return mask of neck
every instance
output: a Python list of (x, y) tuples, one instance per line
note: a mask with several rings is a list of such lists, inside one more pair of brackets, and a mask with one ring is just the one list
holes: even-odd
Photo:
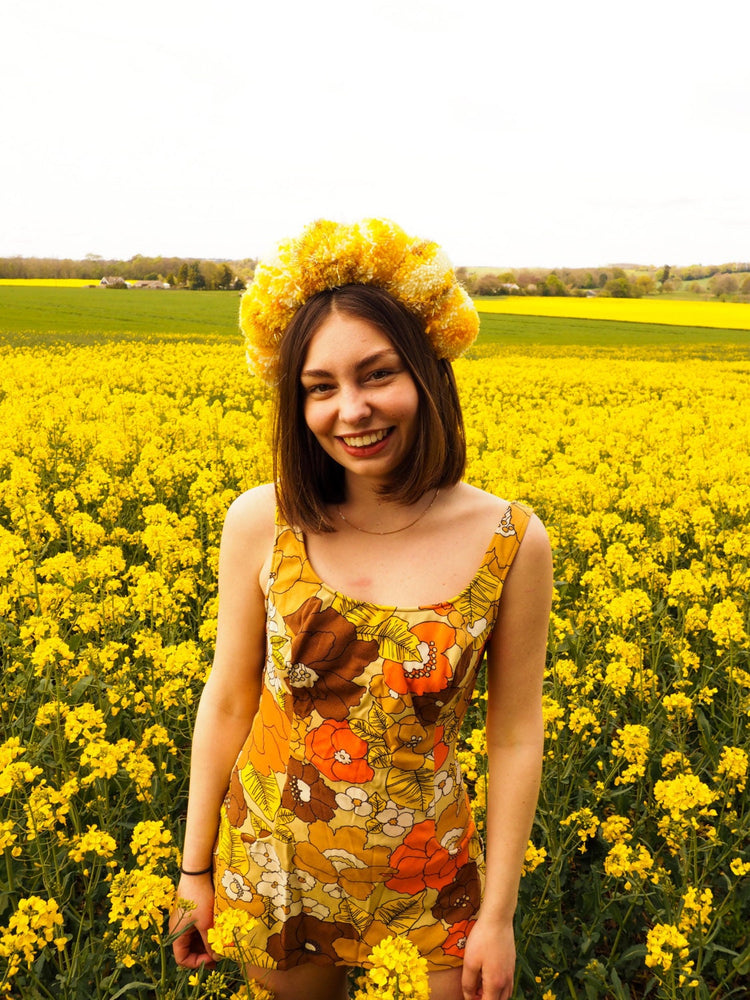
[(337, 508), (338, 515), (350, 527), (374, 534), (388, 534), (400, 531), (405, 523), (414, 518), (420, 521), (434, 505), (440, 492), (434, 488), (427, 491), (414, 504), (407, 504), (385, 497), (377, 491), (378, 484), (358, 482), (347, 484), (346, 498)]

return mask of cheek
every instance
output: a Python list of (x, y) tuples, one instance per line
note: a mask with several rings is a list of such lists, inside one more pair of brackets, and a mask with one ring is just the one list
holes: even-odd
[(315, 433), (315, 427), (319, 426), (320, 422), (320, 406), (313, 403), (313, 401), (306, 399), (303, 404), (302, 412), (304, 421), (308, 428)]
[(412, 385), (410, 389), (407, 393), (402, 393), (394, 404), (400, 413), (403, 419), (411, 419), (416, 422), (418, 412), (420, 405), (419, 395), (416, 387)]
[(317, 437), (327, 434), (331, 424), (330, 415), (324, 404), (319, 401), (312, 401), (305, 404), (303, 411), (304, 422), (313, 436)]

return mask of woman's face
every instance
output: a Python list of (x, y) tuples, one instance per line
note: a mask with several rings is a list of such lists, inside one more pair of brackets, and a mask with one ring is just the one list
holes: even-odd
[(300, 375), (306, 423), (325, 452), (346, 470), (347, 475), (360, 475), (384, 482), (412, 448), (416, 432), (419, 395), (412, 376), (388, 337), (369, 321), (347, 314), (332, 311), (310, 340)]

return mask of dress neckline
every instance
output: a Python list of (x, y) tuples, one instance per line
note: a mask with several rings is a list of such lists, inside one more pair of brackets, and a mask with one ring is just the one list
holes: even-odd
[(514, 510), (519, 508), (518, 502), (511, 501), (496, 524), (477, 569), (465, 587), (451, 598), (436, 602), (430, 602), (415, 606), (387, 605), (364, 599), (355, 598), (340, 591), (326, 583), (319, 575), (313, 566), (308, 554), (305, 537), (300, 529), (292, 529), (301, 547), (305, 562), (312, 576), (321, 589), (344, 602), (354, 605), (363, 606), (382, 611), (412, 613), (424, 610), (435, 610), (449, 604), (456, 605), (476, 583), (486, 564), (488, 556), (495, 546), (497, 537), (515, 537), (519, 545), (524, 533), (525, 525), (519, 532), (514, 523), (512, 535), (504, 535), (500, 529), (504, 519)]

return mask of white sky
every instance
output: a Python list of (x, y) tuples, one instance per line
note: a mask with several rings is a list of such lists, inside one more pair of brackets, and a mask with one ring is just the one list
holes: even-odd
[(390, 217), (410, 232), (442, 242), (455, 265), (578, 266), (623, 262), (686, 264), (750, 260), (750, 3), (707, 6), (699, 0), (578, 0), (509, 4), (499, 0), (227, 0), (197, 4), (190, 0), (67, 0), (0, 0), (0, 254), (83, 257), (87, 252), (126, 258), (136, 253), (235, 258), (259, 255), (315, 218)]

